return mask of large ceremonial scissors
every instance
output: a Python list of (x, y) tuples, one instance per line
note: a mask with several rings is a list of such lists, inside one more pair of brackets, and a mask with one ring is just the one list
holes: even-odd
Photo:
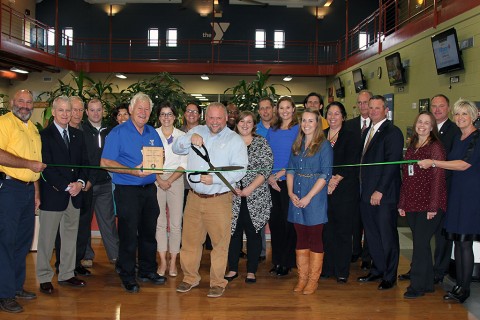
[(192, 183), (198, 183), (201, 181), (193, 181), (191, 178), (193, 175), (208, 174), (209, 171), (213, 171), (226, 186), (236, 195), (238, 195), (233, 187), (226, 179), (220, 171), (245, 169), (241, 166), (230, 166), (216, 167), (211, 163), (209, 155), (207, 150), (204, 145), (200, 146), (203, 148), (204, 153), (193, 145), (191, 147), (194, 152), (205, 161), (206, 161), (209, 166), (209, 170), (208, 171), (197, 171), (188, 173), (188, 180)]

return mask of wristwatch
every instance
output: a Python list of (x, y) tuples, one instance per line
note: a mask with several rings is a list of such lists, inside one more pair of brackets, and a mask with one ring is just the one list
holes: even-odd
[(432, 166), (430, 167), (435, 168), (436, 166), (436, 165), (433, 159), (432, 161)]

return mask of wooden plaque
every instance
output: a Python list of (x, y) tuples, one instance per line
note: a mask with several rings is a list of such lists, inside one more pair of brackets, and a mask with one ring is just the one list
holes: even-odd
[[(148, 170), (149, 172), (156, 173), (163, 173), (162, 168), (163, 168), (164, 158), (164, 151), (163, 147), (156, 147), (144, 146), (142, 151), (143, 155), (143, 168)], [(151, 169), (156, 169), (154, 170)]]

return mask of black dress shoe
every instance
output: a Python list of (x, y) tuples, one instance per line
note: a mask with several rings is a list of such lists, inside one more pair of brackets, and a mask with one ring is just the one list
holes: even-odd
[(266, 260), (266, 256), (259, 256), (259, 257), (258, 261), (261, 262), (262, 262)]
[(230, 282), (237, 278), (238, 276), (238, 271), (235, 275), (231, 276), (224, 276), (224, 279), (228, 281), (229, 282)]
[(43, 293), (48, 294), (52, 294), (54, 290), (54, 288), (51, 282), (40, 283), (40, 291)]
[(393, 287), (395, 284), (395, 282), (393, 282), (386, 280), (382, 280), (382, 281), (378, 287), (378, 290), (387, 290), (393, 288)]
[(404, 274), (400, 274), (398, 277), (398, 280), (402, 281), (406, 280), (410, 280), (410, 273), (408, 272)]
[(245, 278), (245, 283), (249, 284), (256, 283), (256, 278)]
[(15, 294), (15, 298), (18, 299), (22, 299), (29, 300), (36, 299), (36, 297), (37, 297), (35, 293), (26, 291), (23, 289), (19, 291), (16, 291)]
[(380, 275), (374, 275), (370, 273), (365, 276), (361, 277), (359, 277), (356, 279), (360, 282), (373, 282), (381, 279), (383, 277)]
[(131, 293), (135, 293), (139, 292), (140, 288), (137, 282), (133, 280), (131, 281), (122, 281), (122, 286), (127, 292)]
[(19, 313), (23, 311), (23, 309), (22, 307), (15, 299), (11, 298), (0, 298), (0, 309), (7, 312), (14, 313)]
[(280, 267), (279, 265), (274, 265), (269, 271), (269, 273), (274, 274), (276, 274), (278, 271)]
[(67, 280), (57, 282), (61, 285), (67, 285), (77, 287), (84, 287), (86, 284), (86, 282), (75, 277), (73, 277)]
[(361, 269), (365, 271), (370, 269), (371, 267), (371, 262), (367, 261), (363, 261), (361, 264)]
[(416, 298), (424, 296), (426, 294), (423, 292), (414, 290), (409, 288), (404, 294), (404, 298), (409, 299), (416, 299)]
[(347, 283), (347, 279), (349, 278), (343, 277), (337, 277), (337, 283), (339, 283), (343, 284)]
[(320, 278), (321, 279), (326, 279), (330, 278), (330, 275), (323, 273), (321, 273)]
[(91, 275), (91, 271), (88, 270), (84, 267), (80, 265), (81, 266), (76, 267), (74, 271), (74, 272), (77, 277), (78, 275), (83, 276), (89, 276)]
[(434, 278), (434, 282), (435, 286), (437, 284), (443, 283), (443, 277), (439, 277), (435, 276)]
[(138, 275), (138, 279), (143, 282), (147, 282), (149, 281), (157, 285), (161, 285), (166, 283), (167, 279), (165, 276), (162, 276), (155, 272), (151, 272), (153, 273), (144, 274), (140, 274)]
[(359, 255), (352, 255), (351, 258), (351, 263), (354, 263), (358, 261), (359, 257)]
[(282, 266), (278, 268), (276, 275), (281, 277), (284, 276), (288, 275), (290, 270), (291, 269), (283, 266)]

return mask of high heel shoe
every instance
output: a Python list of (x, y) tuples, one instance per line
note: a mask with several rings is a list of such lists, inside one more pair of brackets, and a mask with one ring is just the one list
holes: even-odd
[(447, 292), (447, 294), (442, 298), (446, 301), (454, 301), (460, 303), (464, 303), (466, 300), (470, 295), (470, 290), (463, 289), (463, 288), (457, 285), (453, 287), (451, 291)]
[(178, 274), (177, 270), (175, 269), (172, 270), (171, 268), (169, 271), (169, 276), (172, 277), (176, 277)]
[(238, 271), (235, 275), (231, 276), (224, 276), (224, 279), (228, 281), (229, 282), (230, 282), (237, 278), (238, 276)]
[(289, 274), (290, 268), (289, 268), (282, 266), (277, 269), (277, 276), (281, 276), (279, 277), (285, 276)]

